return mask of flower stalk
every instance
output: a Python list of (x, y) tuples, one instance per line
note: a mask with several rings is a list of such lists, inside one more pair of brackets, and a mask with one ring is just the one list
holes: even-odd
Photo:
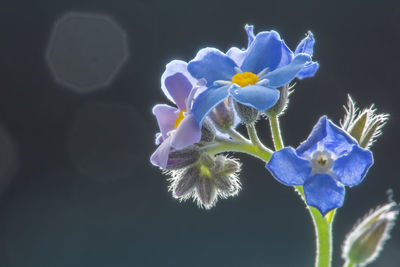
[[(330, 212), (324, 218), (318, 210), (312, 207), (308, 206), (307, 207), (313, 222), (316, 238), (316, 250), (315, 267), (331, 267), (332, 249), (332, 224), (335, 212), (335, 211)], [(269, 118), (272, 135), (275, 148), (277, 151), (283, 148), (283, 142), (280, 129), (279, 122), (277, 115), (270, 114)], [(304, 191), (302, 186), (294, 186), (295, 189), (299, 194), (306, 205)]]

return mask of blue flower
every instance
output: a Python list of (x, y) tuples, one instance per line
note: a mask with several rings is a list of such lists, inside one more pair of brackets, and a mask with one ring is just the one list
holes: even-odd
[(360, 183), (373, 163), (373, 157), (370, 151), (360, 147), (355, 139), (343, 130), (334, 124), (324, 115), (313, 129), (308, 139), (299, 146), (296, 150), (291, 147), (286, 147), (274, 153), (271, 158), (266, 167), (279, 182), (289, 186), (303, 186), (305, 196), (307, 204), (318, 209), (323, 216), (330, 211), (343, 205), (345, 194), (345, 190), (344, 186), (354, 186)]
[(303, 78), (313, 76), (318, 68), (318, 63), (311, 60), (315, 40), (311, 32), (300, 43), (294, 53), (288, 48), (277, 32), (273, 31), (265, 31), (254, 35), (252, 26), (245, 25), (248, 38), (248, 48), (244, 50), (233, 47), (225, 54), (215, 48), (205, 48), (199, 51), (194, 59), (188, 63), (188, 70), (192, 76), (198, 79), (205, 79), (207, 83), (207, 89), (198, 96), (193, 105), (193, 114), (200, 125), (209, 112), (230, 95), (238, 102), (261, 111), (267, 110), (278, 101), (280, 94), (277, 88), (286, 84), (296, 78)]

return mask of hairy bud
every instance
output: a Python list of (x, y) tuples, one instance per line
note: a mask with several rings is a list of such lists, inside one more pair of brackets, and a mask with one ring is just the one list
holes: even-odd
[(201, 141), (199, 142), (203, 142), (206, 143), (214, 141), (216, 132), (215, 128), (209, 119), (206, 118), (203, 123), (202, 125), (201, 132)]
[(393, 202), (390, 202), (375, 209), (357, 223), (352, 230), (347, 236), (343, 245), (342, 257), (348, 263), (359, 266), (365, 266), (377, 258), (384, 245), (385, 241), (389, 239), (389, 233), (393, 227), (397, 216), (399, 212), (399, 207), (397, 203)]
[(229, 97), (219, 104), (210, 112), (209, 117), (220, 132), (225, 132), (231, 127), (234, 125), (235, 117), (233, 106), (232, 101), (233, 103), (233, 101), (231, 97)]
[(218, 197), (225, 198), (232, 196), (237, 195), (241, 188), (241, 184), (238, 178), (238, 174), (241, 168), (241, 164), (237, 160), (231, 159), (221, 155), (215, 157), (205, 154), (203, 154), (195, 164), (183, 169), (170, 171), (172, 178), (168, 180), (172, 181), (169, 190), (172, 191), (174, 197), (180, 200), (185, 200), (191, 197), (196, 200), (199, 206), (208, 209), (212, 208), (216, 204)]
[(249, 106), (244, 105), (235, 101), (234, 103), (235, 109), (239, 117), (244, 124), (251, 124), (257, 120), (259, 113), (257, 110)]
[(278, 102), (266, 112), (267, 114), (270, 113), (278, 115), (280, 115), (284, 113), (288, 105), (289, 101), (289, 97), (292, 93), (294, 91), (293, 88), (295, 86), (289, 86), (291, 85), (287, 84), (277, 89), (280, 91), (280, 96)]
[(174, 170), (184, 168), (193, 164), (200, 159), (200, 154), (201, 154), (197, 145), (193, 145), (188, 147), (181, 150), (176, 150), (169, 153), (169, 155), (166, 168), (168, 170)]
[(389, 114), (376, 114), (376, 110), (372, 104), (369, 108), (359, 111), (349, 94), (347, 106), (344, 107), (346, 112), (345, 116), (341, 124), (342, 128), (358, 141), (359, 145), (364, 148), (369, 148), (382, 133), (382, 128), (386, 123), (389, 117)]

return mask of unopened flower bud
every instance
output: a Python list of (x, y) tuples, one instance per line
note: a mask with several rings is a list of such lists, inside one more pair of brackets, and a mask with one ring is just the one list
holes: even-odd
[(238, 174), (240, 171), (240, 163), (233, 159), (226, 158), (225, 156), (220, 155), (213, 157), (207, 154), (202, 154), (196, 163), (186, 168), (170, 171), (172, 178), (170, 179), (171, 183), (169, 190), (172, 191), (174, 197), (180, 200), (185, 200), (192, 197), (196, 200), (199, 206), (209, 210), (211, 208), (217, 203), (218, 197), (225, 198), (232, 196), (237, 195), (241, 188), (240, 182), (238, 178)]
[(389, 239), (389, 232), (393, 227), (397, 216), (399, 212), (399, 207), (397, 203), (393, 202), (390, 202), (377, 208), (368, 214), (366, 217), (359, 221), (350, 233), (346, 237), (343, 247), (342, 257), (348, 263), (358, 266), (365, 266), (377, 258), (386, 240)]
[(268, 110), (267, 111), (266, 113), (268, 114), (269, 113), (277, 115), (283, 114), (287, 107), (289, 102), (289, 97), (293, 91), (292, 88), (294, 87), (287, 84), (277, 89), (280, 91), (280, 95), (279, 99), (275, 105)]
[(200, 154), (199, 148), (197, 145), (193, 145), (188, 147), (181, 150), (175, 150), (169, 153), (169, 155), (166, 168), (168, 170), (174, 170), (183, 168), (191, 165), (198, 161), (200, 157), (201, 152)]
[(230, 97), (229, 97), (219, 104), (210, 112), (209, 117), (213, 122), (217, 129), (221, 131), (221, 132), (225, 132), (234, 125), (235, 116), (232, 102), (233, 102), (232, 98)]
[(249, 106), (244, 105), (235, 101), (234, 104), (236, 111), (239, 117), (244, 124), (251, 124), (257, 120), (259, 114), (258, 110), (255, 109)]
[(196, 188), (197, 196), (202, 205), (207, 209), (211, 208), (216, 200), (217, 196), (216, 192), (216, 188), (213, 180), (209, 177), (205, 175), (201, 175), (198, 180), (198, 184)]
[(180, 175), (180, 179), (177, 180), (175, 185), (173, 187), (173, 193), (175, 198), (183, 197), (191, 193), (195, 187), (199, 174), (199, 169), (196, 167), (190, 167), (185, 169), (184, 169)]
[(368, 148), (375, 142), (376, 138), (382, 134), (382, 128), (386, 123), (389, 117), (389, 114), (376, 114), (376, 110), (373, 104), (368, 108), (361, 111), (356, 107), (355, 103), (349, 95), (347, 107), (344, 107), (346, 112), (344, 120), (341, 124), (342, 128), (358, 141), (359, 145), (364, 148)]
[(206, 119), (205, 119), (202, 125), (201, 132), (201, 142), (207, 143), (210, 142), (214, 141), (216, 132), (215, 128), (210, 120)]

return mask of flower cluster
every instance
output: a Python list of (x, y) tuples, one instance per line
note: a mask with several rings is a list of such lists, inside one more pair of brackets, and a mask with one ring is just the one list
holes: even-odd
[[(156, 143), (158, 147), (151, 157), (151, 162), (172, 175), (170, 189), (174, 197), (180, 200), (192, 198), (202, 207), (209, 208), (215, 205), (218, 197), (225, 198), (236, 195), (241, 188), (238, 176), (240, 169), (240, 162), (220, 155), (221, 152), (245, 152), (266, 161), (266, 167), (274, 178), (285, 185), (303, 187), (306, 204), (318, 209), (322, 215), (343, 205), (346, 186), (352, 187), (360, 183), (373, 163), (372, 153), (368, 149), (379, 134), (387, 119), (385, 114), (375, 114), (376, 110), (372, 107), (359, 113), (350, 97), (342, 129), (324, 116), (320, 119), (305, 142), (297, 148), (275, 146), (276, 152), (261, 144), (254, 126), (261, 113), (270, 119), (274, 138), (279, 137), (279, 129), (273, 129), (273, 120), (285, 110), (292, 87), (290, 83), (295, 79), (301, 79), (314, 76), (319, 67), (318, 63), (312, 59), (315, 40), (313, 34), (309, 31), (293, 52), (276, 31), (264, 31), (254, 35), (253, 26), (245, 25), (249, 45), (242, 49), (233, 46), (225, 53), (215, 48), (208, 47), (200, 50), (194, 58), (188, 62), (175, 60), (166, 65), (166, 69), (161, 78), (161, 88), (168, 99), (174, 103), (176, 107), (160, 104), (154, 106), (153, 113), (156, 117), (160, 131), (156, 136)], [(248, 139), (235, 129), (240, 122), (248, 129)]]
[[(301, 79), (314, 76), (320, 64), (312, 59), (315, 40), (313, 34), (309, 31), (293, 52), (276, 31), (264, 31), (254, 35), (253, 26), (245, 25), (248, 41), (247, 48), (232, 47), (225, 53), (215, 48), (208, 47), (200, 50), (194, 58), (187, 62), (175, 60), (166, 65), (166, 69), (161, 78), (161, 87), (165, 95), (175, 106), (156, 104), (153, 109), (160, 131), (156, 136), (157, 148), (151, 157), (151, 162), (169, 175), (169, 189), (173, 197), (181, 201), (192, 199), (201, 207), (208, 209), (214, 207), (218, 199), (236, 196), (242, 188), (239, 176), (241, 165), (240, 160), (221, 154), (225, 152), (246, 153), (264, 161), (266, 169), (281, 184), (295, 188), (305, 202), (313, 219), (317, 240), (316, 266), (331, 267), (331, 227), (336, 209), (342, 206), (345, 199), (346, 187), (354, 187), (362, 182), (374, 161), (370, 147), (382, 133), (382, 129), (389, 118), (389, 114), (378, 114), (373, 105), (361, 112), (349, 95), (345, 115), (339, 127), (325, 115), (320, 118), (305, 141), (295, 148), (284, 145), (278, 119), (287, 109), (294, 79)], [(359, 222), (345, 239), (342, 257), (346, 267), (365, 266), (377, 257), (385, 242), (400, 210), (399, 205), (390, 197), (389, 203), (378, 208)], [(260, 141), (255, 123), (264, 120), (269, 121), (274, 149), (269, 148)]]
[[(206, 48), (199, 51), (193, 60), (187, 62), (175, 60), (166, 65), (166, 69), (161, 78), (161, 88), (168, 99), (174, 103), (176, 107), (164, 104), (158, 104), (153, 107), (153, 113), (156, 117), (160, 131), (156, 136), (156, 143), (158, 147), (151, 157), (151, 162), (165, 170), (172, 170), (171, 189), (175, 197), (182, 199), (186, 199), (190, 197), (197, 199), (199, 204), (207, 208), (215, 204), (215, 197), (204, 197), (200, 184), (214, 184), (203, 188), (219, 188), (213, 193), (204, 195), (219, 196), (225, 198), (238, 192), (240, 188), (240, 184), (237, 178), (238, 167), (233, 171), (230, 179), (222, 179), (215, 166), (225, 166), (234, 161), (217, 155), (207, 150), (208, 147), (234, 139), (242, 138), (239, 134), (232, 130), (239, 122), (248, 123), (253, 122), (257, 117), (259, 111), (265, 111), (274, 106), (281, 98), (280, 87), (286, 87), (295, 78), (301, 79), (313, 76), (319, 67), (319, 63), (311, 61), (315, 39), (310, 31), (293, 52), (288, 47), (276, 31), (259, 32), (256, 36), (253, 31), (253, 26), (246, 25), (245, 29), (248, 36), (248, 46), (245, 50), (233, 47), (225, 53), (215, 48)], [(234, 185), (235, 190), (224, 190), (220, 183), (225, 180)], [(202, 163), (201, 158), (211, 158), (214, 166), (209, 166)], [(212, 181), (212, 183), (204, 183), (200, 181)], [(204, 169), (211, 170), (204, 173)], [(204, 175), (209, 178), (203, 180)]]

